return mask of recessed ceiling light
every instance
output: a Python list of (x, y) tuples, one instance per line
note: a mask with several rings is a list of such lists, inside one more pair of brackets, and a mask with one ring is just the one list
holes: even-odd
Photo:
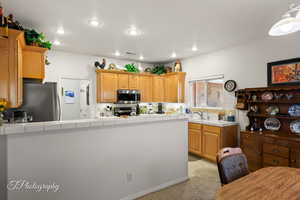
[(56, 40), (52, 43), (56, 46), (62, 45), (61, 44), (61, 42), (57, 40)]
[(120, 56), (120, 52), (118, 51), (116, 51), (114, 55), (116, 56)]
[(126, 34), (130, 36), (138, 36), (142, 34), (142, 31), (137, 28), (137, 27), (133, 25), (125, 31)]
[(140, 60), (144, 60), (144, 56), (143, 58), (142, 54), (139, 58)]
[(63, 28), (61, 26), (57, 31), (56, 33), (62, 35), (65, 33)]
[(173, 52), (171, 56), (172, 58), (176, 58), (177, 56), (175, 52)]
[(195, 44), (192, 48), (192, 51), (198, 51), (198, 49), (196, 45)]
[(101, 23), (96, 19), (93, 19), (89, 20), (89, 25), (93, 26), (94, 27), (101, 27), (105, 24), (102, 22)]

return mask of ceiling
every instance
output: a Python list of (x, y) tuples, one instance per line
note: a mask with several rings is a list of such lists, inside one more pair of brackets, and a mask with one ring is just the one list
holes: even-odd
[[(259, 39), (268, 37), (267, 33), (270, 28), (287, 10), (290, 3), (300, 3), (294, 0), (169, 0), (95, 0), (2, 0), (6, 14), (13, 13), (16, 19), (26, 27), (33, 27), (39, 31), (44, 32), (49, 40), (59, 39), (63, 44), (54, 49), (93, 55), (113, 57), (114, 52), (118, 50), (121, 54), (120, 58), (138, 60), (140, 55), (144, 56), (144, 62), (166, 62), (174, 60), (171, 56), (172, 52), (176, 52), (178, 58), (185, 58), (218, 50)], [(135, 37), (124, 34), (125, 30), (133, 24), (144, 33), (140, 36)], [(104, 26), (100, 28), (91, 27), (88, 22), (92, 17), (104, 22)], [(65, 31), (65, 35), (57, 35), (56, 31), (61, 25)], [(124, 53), (128, 51), (135, 52), (136, 56), (129, 56)], [(198, 51), (193, 53), (192, 49), (193, 45), (197, 45)]]

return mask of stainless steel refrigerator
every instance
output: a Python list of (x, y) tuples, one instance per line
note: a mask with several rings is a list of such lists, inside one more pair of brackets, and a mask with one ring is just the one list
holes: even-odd
[(42, 83), (36, 82), (24, 82), (23, 91), (23, 104), (21, 109), (25, 111), (33, 117), (33, 122), (56, 121), (60, 120), (61, 111), (59, 98), (57, 88), (57, 83), (51, 82)]

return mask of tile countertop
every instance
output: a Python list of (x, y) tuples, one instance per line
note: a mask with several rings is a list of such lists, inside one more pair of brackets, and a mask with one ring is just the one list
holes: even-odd
[(74, 120), (62, 121), (40, 122), (27, 123), (13, 124), (5, 124), (0, 127), (0, 135), (20, 134), (25, 133), (44, 132), (56, 130), (72, 129), (77, 128), (101, 127), (106, 126), (111, 126), (128, 124), (145, 123), (157, 122), (167, 120), (188, 120), (188, 116), (183, 114), (173, 115), (162, 115), (155, 114), (151, 115), (143, 115), (132, 117), (125, 118), (113, 117), (104, 117), (97, 119), (90, 119)]
[(216, 121), (205, 120), (195, 119), (189, 119), (189, 122), (202, 124), (207, 125), (221, 127), (231, 126), (238, 125), (240, 124), (237, 122), (221, 121), (222, 120)]

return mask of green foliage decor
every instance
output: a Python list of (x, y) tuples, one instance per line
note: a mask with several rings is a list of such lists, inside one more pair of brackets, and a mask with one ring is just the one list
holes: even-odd
[(52, 43), (50, 41), (46, 41), (43, 33), (38, 33), (36, 30), (32, 29), (25, 29), (25, 40), (27, 45), (40, 46), (38, 47), (46, 48), (50, 50), (52, 47)]
[(158, 74), (158, 75), (166, 73), (166, 69), (165, 69), (164, 65), (158, 65), (154, 67), (151, 71), (152, 74)]
[(127, 72), (139, 73), (139, 69), (138, 68), (133, 65), (135, 64), (127, 64), (126, 63), (125, 68)]

